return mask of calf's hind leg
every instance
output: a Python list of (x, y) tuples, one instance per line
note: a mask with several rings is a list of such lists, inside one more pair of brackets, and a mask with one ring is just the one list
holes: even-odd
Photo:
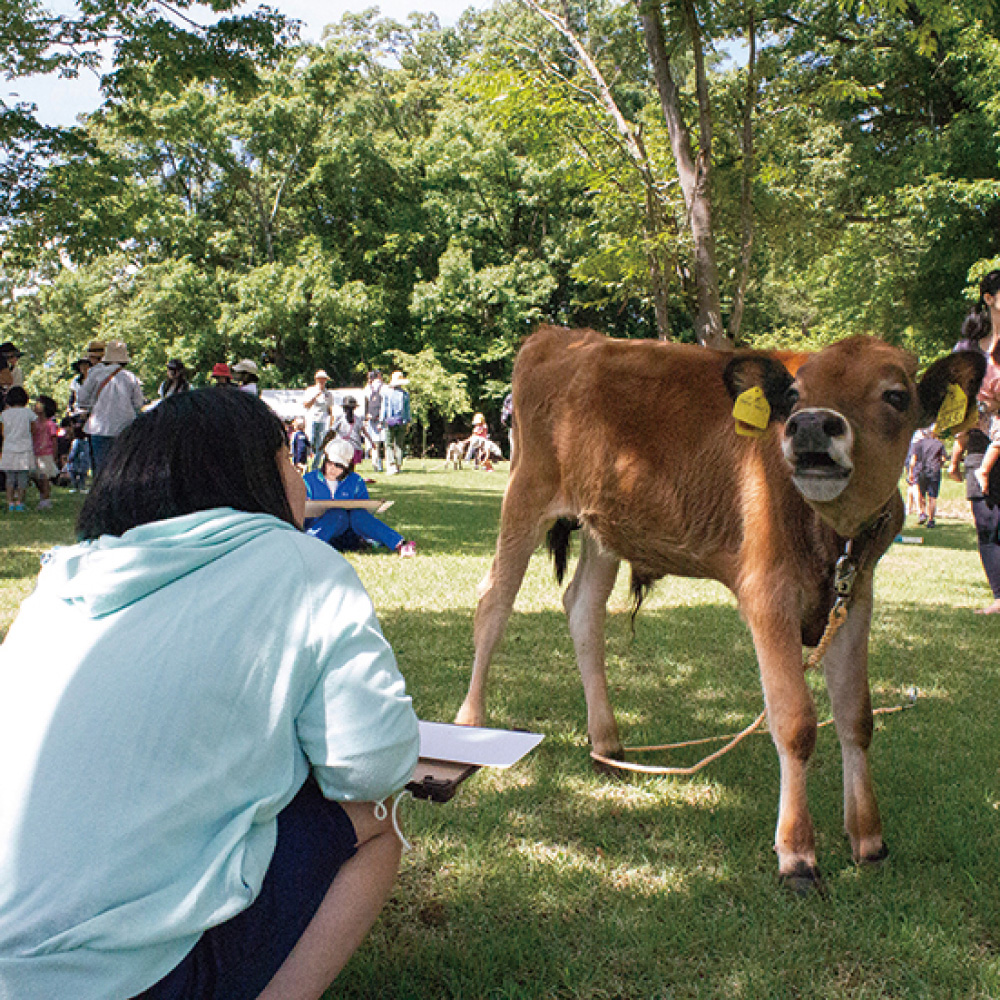
[(588, 717), (588, 731), (593, 749), (603, 756), (621, 759), (623, 751), (607, 688), (605, 658), (605, 624), (607, 603), (616, 581), (620, 560), (615, 556), (602, 550), (596, 540), (584, 529), (581, 533), (581, 554), (574, 577), (562, 600), (567, 616), (586, 697)]

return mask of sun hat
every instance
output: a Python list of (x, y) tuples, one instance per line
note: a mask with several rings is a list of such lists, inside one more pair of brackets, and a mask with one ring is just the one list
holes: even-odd
[(243, 373), (253, 375), (258, 375), (258, 367), (252, 360), (244, 359), (234, 365), (232, 369), (233, 373)]
[(97, 339), (93, 339), (88, 344), (86, 349), (88, 354), (104, 354), (106, 347), (105, 341)]
[(315, 372), (314, 379), (318, 380), (322, 379), (329, 380), (329, 377), (325, 370), (320, 369)]
[(401, 371), (394, 371), (390, 381), (390, 388), (407, 385), (409, 381), (403, 374)]
[(354, 458), (354, 448), (349, 442), (342, 438), (338, 438), (329, 442), (324, 449), (326, 459), (332, 463), (348, 468), (353, 464)]
[(129, 356), (127, 346), (123, 341), (113, 340), (108, 342), (105, 349), (103, 358), (104, 362), (111, 364), (119, 364), (124, 365), (129, 363)]
[(214, 365), (211, 371), (211, 376), (217, 378), (228, 378), (232, 376), (232, 371), (227, 363), (221, 362)]

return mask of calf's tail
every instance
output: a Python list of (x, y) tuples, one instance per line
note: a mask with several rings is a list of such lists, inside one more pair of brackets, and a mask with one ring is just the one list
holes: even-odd
[(572, 533), (580, 528), (580, 523), (577, 519), (565, 518), (558, 518), (547, 532), (547, 547), (553, 559), (556, 579), (561, 586), (565, 576), (568, 560)]

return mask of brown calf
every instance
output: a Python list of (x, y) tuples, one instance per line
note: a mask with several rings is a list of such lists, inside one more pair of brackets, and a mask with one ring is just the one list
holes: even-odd
[[(780, 759), (781, 783), (775, 846), (781, 874), (801, 888), (818, 878), (813, 829), (806, 798), (806, 765), (816, 740), (816, 711), (804, 678), (802, 646), (817, 644), (834, 601), (834, 566), (851, 538), (857, 573), (847, 619), (825, 655), (825, 672), (843, 758), (845, 825), (856, 861), (875, 862), (887, 854), (866, 755), (872, 733), (867, 656), (874, 567), (904, 520), (897, 484), (913, 430), (932, 421), (953, 383), (966, 393), (959, 415), (968, 419), (985, 366), (975, 354), (954, 354), (933, 365), (918, 384), (913, 357), (872, 337), (848, 339), (804, 360), (751, 352), (721, 352), (685, 345), (608, 339), (592, 331), (543, 327), (525, 342), (514, 367), (515, 456), (504, 500), (495, 559), (481, 586), (475, 621), (475, 658), (471, 686), (456, 721), (483, 724), (488, 667), (532, 554), (556, 519), (573, 518), (582, 528), (582, 554), (563, 600), (585, 690), (590, 738), (596, 752), (615, 758), (623, 751), (607, 691), (603, 636), (606, 607), (622, 559), (631, 564), (635, 592), (668, 574), (717, 579), (735, 594), (756, 646), (770, 729)], [(756, 386), (771, 408), (758, 437), (737, 434), (733, 400)]]

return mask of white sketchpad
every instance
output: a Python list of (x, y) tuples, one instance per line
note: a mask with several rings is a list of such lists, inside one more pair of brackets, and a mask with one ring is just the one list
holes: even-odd
[(537, 746), (544, 739), (542, 734), (420, 721), (419, 726), (420, 745), (418, 757), (425, 759), (479, 766), (502, 768), (510, 767)]

